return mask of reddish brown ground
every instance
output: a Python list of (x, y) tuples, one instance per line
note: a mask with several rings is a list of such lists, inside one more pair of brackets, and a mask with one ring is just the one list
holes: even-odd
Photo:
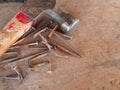
[[(79, 17), (80, 21), (80, 22), (79, 26), (73, 35), (74, 37), (72, 41), (71, 41), (74, 46), (81, 52), (82, 58), (70, 57), (67, 59), (55, 58), (52, 60), (56, 66), (56, 69), (51, 74), (47, 72), (47, 68), (50, 66), (44, 66), (35, 68), (31, 71), (29, 75), (24, 81), (21, 85), (20, 85), (14, 81), (7, 81), (9, 82), (4, 81), (0, 81), (0, 90), (120, 90), (120, 0), (59, 0), (58, 3), (64, 10), (69, 12), (78, 17)], [(9, 10), (4, 6), (8, 6), (8, 4), (0, 5), (0, 13), (4, 13), (4, 14), (0, 16), (3, 20), (8, 21), (7, 16), (12, 15), (13, 11), (6, 12), (5, 10)], [(19, 6), (14, 4), (9, 4), (9, 6), (14, 7), (11, 9), (15, 9)], [(6, 24), (0, 20), (1, 25)], [(8, 13), (7, 15), (5, 14)]]

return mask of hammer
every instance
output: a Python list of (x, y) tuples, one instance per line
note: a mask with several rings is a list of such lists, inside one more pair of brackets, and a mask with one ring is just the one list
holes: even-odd
[(69, 35), (70, 33), (74, 31), (77, 26), (79, 22), (79, 19), (78, 19), (74, 17), (69, 14), (70, 16), (69, 15), (71, 22), (71, 23), (68, 22), (60, 15), (64, 14), (68, 15), (66, 13), (61, 10), (60, 11), (53, 9), (53, 10), (51, 9), (45, 10), (40, 13), (37, 17), (33, 18), (32, 19), (30, 15), (28, 15), (28, 11), (26, 14), (25, 7), (26, 9), (26, 6), (24, 6), (25, 8), (23, 8), (13, 17), (10, 21), (3, 29), (2, 31), (1, 29), (0, 36), (0, 56), (2, 56), (9, 48), (11, 46), (24, 34), (29, 31), (30, 28), (32, 27), (38, 22), (43, 18), (41, 17), (47, 16), (45, 17), (50, 18), (57, 23), (59, 27), (64, 33)]

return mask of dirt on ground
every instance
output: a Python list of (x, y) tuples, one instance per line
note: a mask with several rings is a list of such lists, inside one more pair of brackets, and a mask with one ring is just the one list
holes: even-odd
[[(73, 38), (71, 42), (71, 44), (75, 46), (80, 52), (82, 56), (81, 58), (76, 57), (72, 57), (72, 56), (67, 59), (60, 58), (56, 58), (52, 59), (52, 63), (56, 66), (55, 70), (51, 73), (47, 72), (49, 67), (47, 64), (47, 66), (37, 67), (31, 70), (29, 74), (22, 84), (20, 84), (16, 81), (0, 81), (0, 90), (120, 90), (120, 5), (120, 0), (57, 0), (57, 5), (66, 11), (79, 18), (80, 19), (80, 23), (78, 28), (77, 29), (73, 34)], [(18, 10), (20, 8), (21, 4), (12, 3), (10, 4), (1, 4), (0, 7), (0, 27), (1, 29)]]
[(11, 18), (12, 17), (17, 13), (22, 6), (22, 3), (1, 3), (0, 6), (0, 28), (1, 30), (4, 26), (4, 25), (8, 23), (8, 22)]

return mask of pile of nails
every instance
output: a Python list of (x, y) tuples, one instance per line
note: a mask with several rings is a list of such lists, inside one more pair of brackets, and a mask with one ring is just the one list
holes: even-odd
[[(55, 57), (64, 58), (68, 58), (69, 55), (82, 57), (81, 56), (75, 48), (69, 44), (68, 39), (71, 40), (72, 38), (72, 37), (69, 32), (73, 31), (74, 27), (76, 27), (76, 21), (78, 25), (78, 19), (74, 20), (74, 21), (71, 25), (65, 22), (66, 23), (60, 23), (56, 22), (53, 20), (49, 19), (45, 19), (37, 24), (35, 27), (33, 27), (26, 33), (12, 46), (9, 49), (1, 58), (0, 56), (0, 65), (2, 70), (6, 70), (5, 71), (1, 76), (3, 79), (8, 80), (14, 80), (23, 81), (24, 79), (31, 69), (36, 67), (37, 66), (45, 65), (47, 64), (51, 64), (51, 57), (53, 60), (54, 58)], [(53, 72), (52, 64), (50, 68), (48, 71), (50, 72)]]

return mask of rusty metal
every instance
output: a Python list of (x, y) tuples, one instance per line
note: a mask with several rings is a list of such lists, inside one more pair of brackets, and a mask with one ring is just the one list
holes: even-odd
[(18, 76), (5, 76), (4, 79), (9, 80), (17, 80), (22, 81), (23, 79), (23, 77), (20, 71), (17, 66), (11, 66), (11, 70), (15, 72), (17, 75)]

